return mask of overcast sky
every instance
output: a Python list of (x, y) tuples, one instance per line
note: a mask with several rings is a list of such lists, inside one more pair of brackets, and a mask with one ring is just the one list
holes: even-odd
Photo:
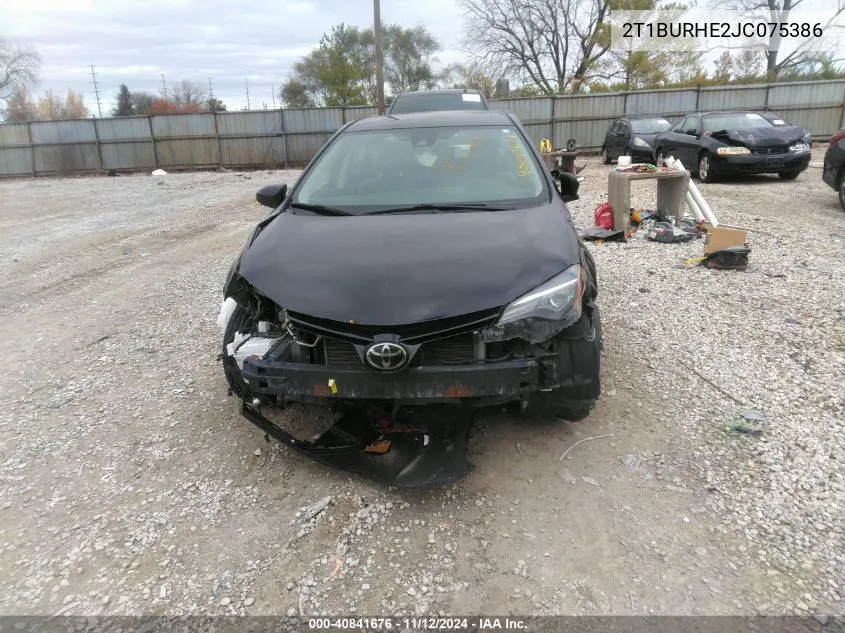
[[(372, 25), (372, 0), (157, 0), (0, 0), (0, 36), (36, 48), (43, 58), (40, 91), (50, 88), (63, 92), (70, 88), (84, 93), (87, 106), (96, 114), (96, 107), (89, 65), (94, 64), (104, 101), (103, 112), (110, 108), (120, 83), (126, 83), (130, 89), (160, 93), (162, 72), (168, 82), (187, 79), (207, 85), (211, 76), (215, 95), (233, 111), (246, 105), (244, 78), (248, 78), (252, 107), (265, 102), (272, 108), (271, 87), (277, 88), (287, 78), (293, 63), (317, 44), (322, 34), (339, 22), (363, 27)], [(381, 0), (382, 22), (407, 26), (424, 25), (444, 43), (439, 59), (446, 64), (461, 58), (462, 13), (453, 0)]]

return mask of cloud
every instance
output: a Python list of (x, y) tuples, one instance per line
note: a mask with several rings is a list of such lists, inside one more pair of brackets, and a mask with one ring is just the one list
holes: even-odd
[[(286, 79), (295, 61), (318, 44), (323, 33), (339, 22), (364, 27), (372, 24), (372, 0), (289, 0), (280, 4), (258, 0), (183, 0), (152, 3), (129, 0), (0, 0), (0, 28), (4, 37), (36, 47), (43, 59), (41, 89), (83, 91), (89, 108), (95, 101), (89, 65), (95, 65), (100, 90), (109, 108), (121, 82), (133, 89), (159, 93), (162, 87), (161, 73), (169, 83), (186, 79), (206, 84), (211, 76), (215, 94), (235, 110), (245, 104), (244, 77), (249, 79), (251, 98), (271, 104), (271, 91)], [(393, 0), (382, 3), (382, 21), (406, 26), (425, 25), (440, 39), (446, 49), (438, 56), (444, 64), (456, 60), (463, 18), (452, 0)]]

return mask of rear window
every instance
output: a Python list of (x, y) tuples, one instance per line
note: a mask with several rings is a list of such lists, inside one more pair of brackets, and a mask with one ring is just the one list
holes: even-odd
[(649, 118), (647, 119), (631, 119), (630, 123), (632, 130), (635, 134), (647, 134), (663, 132), (671, 128), (672, 124), (668, 120), (661, 118)]
[(451, 110), (487, 110), (479, 94), (471, 93), (438, 93), (424, 94), (407, 94), (398, 96), (390, 110), (394, 114)]

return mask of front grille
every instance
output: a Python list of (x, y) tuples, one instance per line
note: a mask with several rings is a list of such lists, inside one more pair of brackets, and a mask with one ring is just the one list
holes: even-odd
[(475, 348), (474, 337), (472, 333), (468, 333), (425, 343), (418, 353), (422, 353), (421, 364), (426, 365), (455, 364), (470, 363), (475, 360)]
[(369, 344), (376, 335), (388, 333), (396, 335), (406, 344), (416, 345), (448, 337), (469, 333), (491, 326), (498, 315), (499, 309), (493, 309), (458, 316), (405, 325), (362, 325), (330, 320), (288, 311), (288, 316), (295, 326), (316, 335), (321, 335), (358, 344)]
[(324, 342), (325, 364), (336, 366), (361, 366), (362, 362), (355, 347), (350, 343), (336, 339), (324, 338)]
[(762, 147), (756, 147), (751, 149), (752, 153), (757, 154), (769, 155), (770, 154), (786, 154), (789, 150), (789, 145), (772, 145), (774, 146)]
[[(475, 359), (475, 349), (473, 333), (469, 333), (427, 342), (418, 350), (411, 362), (411, 366), (425, 365), (429, 366), (436, 365), (463, 364), (472, 363)], [(324, 338), (323, 348), (325, 356), (325, 364), (334, 366), (357, 367), (361, 366), (362, 362), (354, 345), (345, 341), (329, 338)]]

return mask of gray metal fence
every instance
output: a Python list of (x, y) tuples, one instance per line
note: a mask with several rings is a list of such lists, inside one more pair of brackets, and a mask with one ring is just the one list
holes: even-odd
[[(348, 121), (376, 114), (375, 107), (356, 107), (159, 115), (153, 116), (0, 124), (0, 177), (66, 174), (104, 170), (169, 170), (215, 168), (296, 167), (308, 162), (336, 129)], [(515, 113), (535, 140), (550, 138), (556, 148), (564, 147), (568, 139), (574, 138), (582, 150), (600, 149), (608, 124), (623, 114), (656, 114), (675, 120), (692, 110), (745, 109), (776, 111), (792, 123), (809, 129), (815, 138), (825, 140), (845, 124), (845, 80), (715, 87), (494, 100), (490, 105)]]

